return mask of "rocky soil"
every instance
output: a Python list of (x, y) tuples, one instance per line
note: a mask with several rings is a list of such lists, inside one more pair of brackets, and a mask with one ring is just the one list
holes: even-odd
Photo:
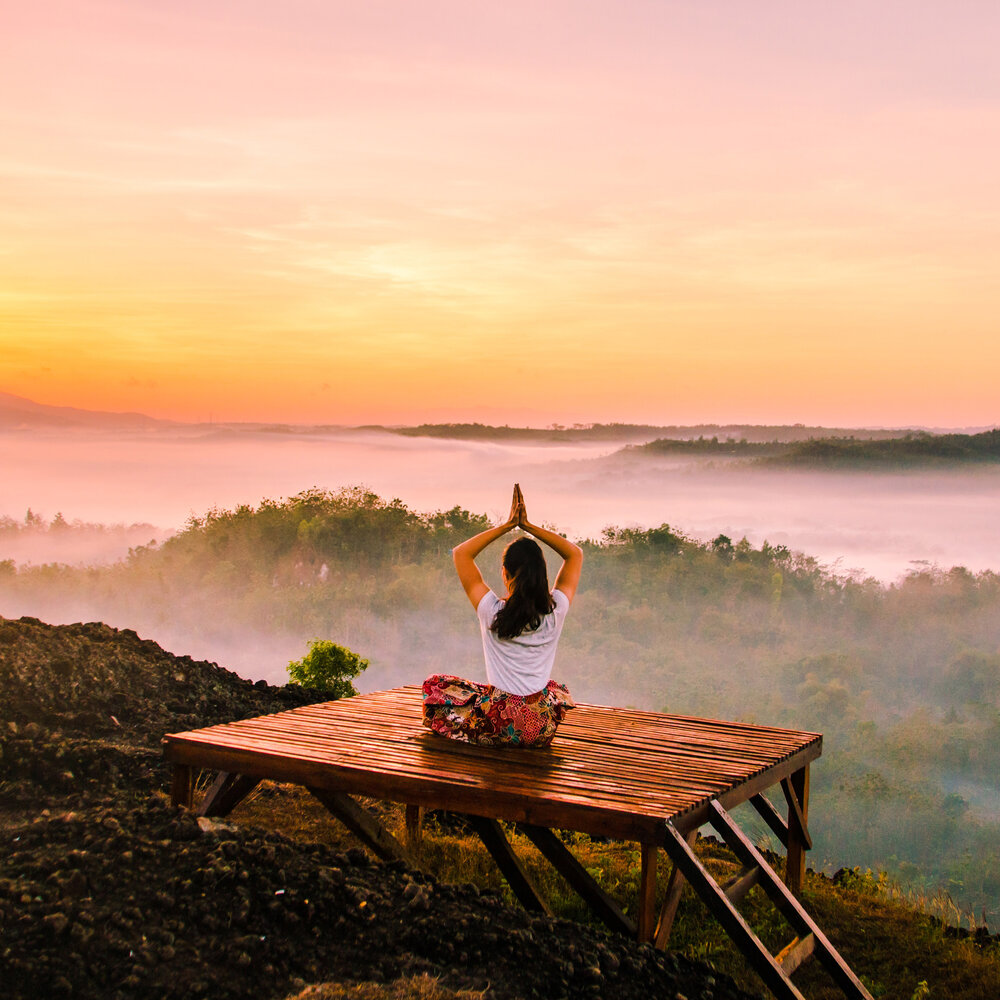
[[(453, 996), (452, 990), (484, 991), (487, 998), (580, 997), (738, 1000), (747, 996), (706, 968), (593, 928), (508, 908), (498, 894), (444, 883), (402, 865), (377, 863), (359, 848), (342, 853), (236, 823), (205, 820), (170, 805), (159, 743), (162, 734), (285, 709), (322, 698), (319, 692), (249, 683), (216, 665), (173, 656), (151, 642), (97, 623), (56, 627), (32, 619), (0, 620), (0, 990), (4, 998), (281, 998), (300, 991), (310, 997), (351, 995), (351, 983), (395, 984), (365, 995)], [(433, 976), (409, 993), (398, 985), (422, 974)]]

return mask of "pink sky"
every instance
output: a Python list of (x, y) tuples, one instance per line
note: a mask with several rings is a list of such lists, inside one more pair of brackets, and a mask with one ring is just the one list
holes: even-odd
[(0, 72), (0, 389), (47, 402), (177, 417), (341, 422), (470, 419), (518, 422), (729, 420), (963, 426), (997, 422), (1000, 292), (1000, 77), (994, 69), (1000, 10), (996, 3), (586, 2), (517, 3), (157, 2), (20, 4), (5, 14)]

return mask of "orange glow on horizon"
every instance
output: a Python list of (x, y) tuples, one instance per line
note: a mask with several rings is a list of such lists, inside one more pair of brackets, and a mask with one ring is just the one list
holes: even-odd
[(0, 389), (44, 402), (175, 418), (319, 423), (696, 421), (969, 426), (998, 422), (1000, 224), (995, 179), (1000, 170), (1000, 95), (986, 21), (892, 3), (860, 13), (772, 0), (751, 10), (599, 3), (584, 22), (574, 4), (516, 5), (504, 14), (444, 0), (393, 7), (393, 18), (343, 2), (290, 12), (275, 2), (238, 15), (214, 3), (192, 11), (145, 2), (116, 8), (69, 0), (60, 13), (23, 8), (14, 18), (6, 70), (17, 83), (0, 97), (3, 244), (0, 248)]

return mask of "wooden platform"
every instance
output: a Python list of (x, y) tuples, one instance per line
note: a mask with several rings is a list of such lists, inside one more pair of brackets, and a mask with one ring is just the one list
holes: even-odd
[(706, 822), (708, 802), (715, 798), (728, 808), (779, 782), (821, 755), (822, 737), (818, 734), (588, 705), (571, 710), (548, 749), (488, 749), (440, 738), (421, 726), (420, 688), (408, 686), (165, 737), (165, 754), (172, 762), (274, 779), (391, 800), (638, 841), (660, 838), (664, 820), (672, 819), (682, 832)]
[[(419, 811), (426, 807), (467, 813), (519, 899), (530, 908), (547, 909), (509, 845), (498, 820), (517, 823), (606, 923), (663, 947), (686, 879), (726, 924), (729, 906), (755, 884), (771, 883), (750, 863), (740, 885), (722, 889), (702, 871), (690, 847), (703, 823), (731, 823), (726, 810), (749, 799), (787, 848), (785, 886), (775, 876), (778, 909), (799, 909), (796, 899), (810, 842), (807, 825), (809, 763), (821, 755), (822, 737), (814, 733), (582, 704), (569, 713), (550, 746), (542, 749), (483, 748), (438, 737), (422, 726), (420, 688), (403, 687), (164, 737), (164, 756), (175, 765), (174, 802), (190, 804), (193, 768), (221, 772), (200, 810), (207, 815), (224, 815), (264, 778), (304, 785), (382, 857), (411, 857), (419, 835)], [(642, 867), (638, 920), (633, 921), (592, 881), (552, 830), (565, 829), (641, 843)], [(350, 797), (354, 794), (406, 803), (411, 845), (401, 845)], [(779, 996), (800, 997), (777, 959), (727, 926), (740, 948), (762, 951), (750, 959), (766, 968), (762, 975)], [(655, 872), (661, 847), (675, 863), (657, 920)], [(788, 806), (786, 820), (761, 793), (779, 786)], [(797, 945), (796, 965), (814, 949), (809, 942)], [(714, 899), (721, 891), (728, 903)]]

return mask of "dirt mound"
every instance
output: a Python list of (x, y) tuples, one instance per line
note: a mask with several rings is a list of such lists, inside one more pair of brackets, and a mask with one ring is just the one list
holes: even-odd
[(32, 810), (36, 813), (47, 806), (55, 809), (80, 808), (88, 802), (113, 795), (118, 798), (143, 797), (165, 787), (169, 779), (168, 769), (158, 749), (100, 738), (92, 739), (50, 731), (34, 723), (20, 726), (11, 722), (0, 726), (0, 810)]
[(58, 730), (84, 733), (88, 736), (114, 734), (157, 745), (164, 732), (183, 730), (287, 709), (328, 698), (322, 693), (295, 686), (273, 687), (262, 681), (254, 684), (215, 664), (165, 652), (156, 642), (141, 639), (133, 630), (119, 630), (100, 623), (51, 626), (32, 618), (0, 619), (0, 719), (20, 723), (38, 723)]
[(321, 693), (249, 683), (215, 665), (172, 656), (132, 633), (97, 624), (51, 627), (32, 619), (0, 620), (0, 978), (5, 999), (28, 1000), (42, 996), (140, 1000), (176, 998), (282, 998), (322, 982), (311, 995), (352, 995), (334, 983), (386, 984), (387, 996), (448, 996), (455, 990), (485, 991), (488, 998), (599, 997), (644, 1000), (649, 996), (736, 1000), (746, 995), (702, 967), (592, 928), (507, 907), (499, 894), (443, 883), (398, 864), (375, 864), (360, 848), (344, 854), (261, 830), (206, 820), (171, 806), (162, 791), (169, 780), (157, 742), (164, 733), (292, 707), (322, 698)]
[[(502, 904), (500, 895), (442, 883), (398, 864), (375, 864), (360, 849), (337, 855), (324, 846), (298, 844), (280, 836), (200, 819), (158, 797), (125, 812), (115, 805), (42, 818), (11, 833), (0, 879), (5, 995), (15, 997), (61, 996), (112, 998), (282, 996), (310, 981), (363, 979), (382, 983), (425, 972), (436, 974), (451, 988), (486, 989), (496, 998), (577, 996), (643, 998), (649, 995), (700, 997), (711, 987), (702, 968), (570, 922), (529, 916)], [(730, 996), (715, 983), (715, 997)]]

